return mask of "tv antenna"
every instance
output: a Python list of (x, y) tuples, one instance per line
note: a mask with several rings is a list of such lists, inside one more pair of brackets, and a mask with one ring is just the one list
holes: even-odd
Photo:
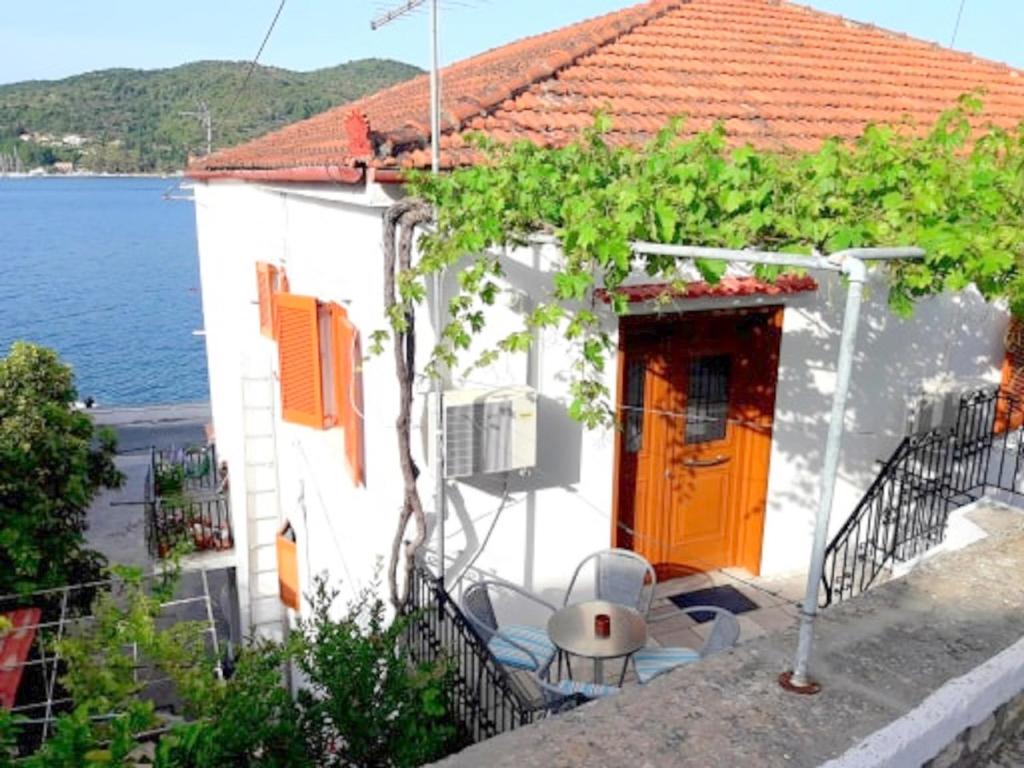
[[(429, 1), (430, 7), (430, 42), (431, 54), (430, 87), (431, 163), (433, 173), (438, 175), (440, 168), (440, 106), (441, 94), (439, 55), (439, 0), (408, 0), (371, 20), (371, 29), (375, 31), (389, 23), (401, 18)], [(434, 510), (437, 523), (439, 568), (438, 573), (441, 588), (445, 588), (445, 574), (446, 568), (445, 549), (446, 492), (444, 463), (445, 449), (444, 420), (444, 384), (438, 376), (434, 376), (431, 383), (436, 417), (434, 435), (435, 444), (434, 463)], [(432, 287), (434, 297), (433, 318), (435, 332), (440, 339), (444, 319), (443, 276), (441, 271), (434, 271)]]
[(371, 30), (375, 31), (409, 14), (429, 2), (430, 8), (430, 36), (431, 58), (430, 81), (430, 112), (432, 171), (437, 174), (440, 169), (440, 101), (439, 30), (439, 0), (406, 0), (401, 4), (383, 12), (370, 21)]
[(185, 111), (178, 113), (182, 116), (187, 117), (195, 117), (202, 123), (205, 128), (206, 136), (206, 155), (212, 154), (212, 116), (209, 108), (207, 102), (201, 100), (198, 111)]

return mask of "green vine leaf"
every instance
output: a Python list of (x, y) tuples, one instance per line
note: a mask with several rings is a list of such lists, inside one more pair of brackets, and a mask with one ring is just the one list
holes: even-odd
[[(621, 287), (636, 273), (667, 286), (662, 301), (687, 289), (677, 260), (662, 256), (634, 256), (630, 244), (636, 240), (799, 253), (835, 252), (854, 247), (921, 245), (929, 254), (921, 264), (886, 263), (890, 308), (899, 315), (909, 314), (920, 297), (974, 285), (987, 300), (1005, 299), (1014, 313), (1024, 313), (1024, 280), (1018, 268), (1024, 258), (1024, 130), (975, 129), (983, 107), (979, 94), (966, 94), (925, 133), (911, 125), (869, 125), (855, 142), (827, 141), (814, 152), (764, 151), (748, 146), (731, 147), (721, 124), (701, 133), (687, 133), (684, 120), (675, 119), (644, 147), (623, 145), (609, 116), (600, 112), (576, 144), (550, 149), (525, 142), (503, 145), (479, 136), (470, 140), (485, 156), (485, 162), (440, 176), (413, 173), (408, 191), (435, 206), (436, 226), (420, 238), (421, 263), (399, 281), (401, 303), (388, 318), (393, 330), (404, 331), (411, 308), (424, 301), (429, 278), (439, 270), (456, 269), (458, 292), (449, 302), (450, 320), (429, 370), (449, 370), (477, 336), (486, 332), (492, 309), (505, 284), (495, 249), (527, 245), (537, 232), (556, 235), (563, 256), (550, 272), (548, 296), (534, 293), (522, 327), (477, 356), (476, 366), (494, 363), (502, 354), (527, 351), (538, 329), (556, 330), (575, 352), (565, 365), (571, 373), (572, 415), (589, 426), (613, 422), (603, 375), (613, 345), (599, 331), (605, 313), (628, 314), (631, 305)], [(715, 283), (726, 274), (724, 262), (700, 259), (693, 264), (704, 281)], [(754, 272), (760, 279), (775, 280), (784, 270), (760, 266)], [(607, 311), (594, 297), (598, 286), (607, 292)]]

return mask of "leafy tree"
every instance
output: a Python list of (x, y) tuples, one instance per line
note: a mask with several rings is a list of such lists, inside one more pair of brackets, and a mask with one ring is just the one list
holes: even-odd
[(77, 396), (71, 369), (62, 363), (54, 351), (32, 344), (17, 341), (0, 363), (0, 593), (18, 593), (93, 580), (99, 575), (105, 559), (85, 546), (86, 510), (100, 489), (119, 487), (123, 478), (114, 465), (115, 437), (109, 429), (96, 430), (89, 416), (73, 407)]
[[(95, 171), (171, 171), (183, 168), (189, 154), (205, 152), (205, 134), (199, 120), (182, 112), (195, 112), (200, 102), (207, 102), (213, 115), (215, 148), (230, 146), (419, 74), (417, 67), (390, 60), (365, 59), (311, 72), (295, 72), (257, 65), (242, 95), (238, 96), (249, 67), (245, 62), (204, 61), (162, 70), (114, 69), (88, 73), (56, 81), (37, 81), (0, 85), (0, 153), (10, 153), (4, 142), (20, 148), (25, 166), (50, 165), (58, 160), (73, 160), (78, 168)], [(58, 142), (66, 134), (82, 135), (88, 142), (78, 149), (19, 140), (21, 133), (48, 135)]]

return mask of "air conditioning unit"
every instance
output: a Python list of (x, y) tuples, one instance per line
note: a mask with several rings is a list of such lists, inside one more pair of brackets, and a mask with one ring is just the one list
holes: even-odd
[[(490, 389), (469, 389), (449, 390), (444, 393), (445, 477), (458, 478), (528, 469), (536, 465), (537, 394), (531, 387), (503, 387)], [(435, 449), (434, 431), (437, 409), (432, 395), (428, 404), (428, 430), (425, 436), (431, 465), (435, 462)]]
[(978, 379), (956, 379), (943, 376), (924, 382), (920, 390), (910, 397), (907, 422), (907, 435), (921, 434), (937, 429), (950, 429), (955, 425), (958, 417), (961, 398), (966, 394), (983, 389), (997, 389), (990, 381)]

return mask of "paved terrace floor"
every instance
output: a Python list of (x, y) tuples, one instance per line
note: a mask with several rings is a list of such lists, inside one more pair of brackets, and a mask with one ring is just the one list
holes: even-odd
[[(753, 577), (740, 569), (725, 569), (660, 582), (656, 588), (648, 625), (650, 645), (670, 647), (681, 646), (696, 649), (702, 646), (712, 626), (712, 622), (698, 623), (669, 599), (674, 596), (699, 596), (702, 591), (710, 588), (723, 587), (733, 590), (749, 602), (750, 609), (738, 615), (741, 631), (739, 644), (743, 645), (766, 635), (793, 627), (798, 621), (800, 604), (806, 587), (806, 576), (802, 573), (770, 577)], [(592, 663), (584, 660), (573, 659), (573, 679), (584, 681), (593, 681)], [(608, 661), (605, 666), (604, 682), (617, 683), (621, 668), (620, 661)], [(624, 679), (624, 686), (636, 685), (637, 681), (630, 665)], [(529, 689), (533, 687), (527, 676), (522, 675), (522, 684)]]
[[(615, 696), (475, 746), (439, 764), (445, 766), (607, 766), (654, 767), (816, 766), (845, 752), (866, 737), (911, 710), (944, 683), (969, 671), (1024, 637), (1024, 514), (995, 505), (981, 504), (968, 515), (990, 535), (965, 550), (935, 556), (904, 576), (823, 613), (818, 623), (816, 674), (825, 686), (820, 695), (808, 697), (786, 693), (775, 682), (780, 671), (790, 668), (796, 635), (792, 626), (750, 640), (732, 651), (669, 673), (644, 686), (629, 686)], [(676, 633), (695, 631), (683, 625)]]

